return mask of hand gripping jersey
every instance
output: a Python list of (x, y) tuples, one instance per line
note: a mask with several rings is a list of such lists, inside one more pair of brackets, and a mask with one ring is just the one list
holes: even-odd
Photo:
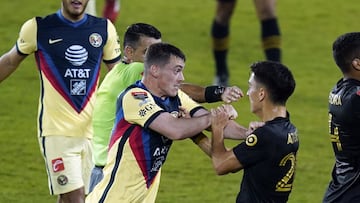
[(117, 34), (113, 25), (107, 20), (87, 15), (79, 22), (71, 22), (64, 18), (59, 10), (57, 13), (42, 18), (38, 17), (28, 20), (22, 27), (19, 38), (16, 45), (19, 53), (28, 55), (34, 52), (40, 75), (41, 88), (39, 101), (38, 116), (38, 130), (39, 136), (59, 135), (66, 136), (79, 136), (91, 138), (92, 132), (91, 119), (99, 77), (99, 71), (102, 58), (105, 63), (112, 63), (120, 60), (120, 46)]
[(329, 131), (333, 149), (335, 156), (335, 162), (332, 173), (332, 180), (330, 183), (324, 198), (323, 202), (356, 202), (360, 201), (360, 82), (353, 79), (348, 79), (346, 80), (340, 79), (330, 92), (329, 97)]
[(150, 129), (149, 126), (154, 119), (163, 112), (168, 112), (177, 118), (179, 113), (179, 105), (190, 111), (192, 116), (201, 106), (192, 100), (184, 93), (179, 90), (178, 95), (174, 97), (169, 97), (163, 100), (150, 94), (139, 80), (138, 82), (126, 89), (119, 97), (117, 104), (116, 118), (110, 142), (107, 164), (104, 169), (104, 178), (93, 190), (86, 199), (86, 202), (146, 202), (148, 203), (155, 202), (156, 195), (159, 187), (161, 168), (165, 161), (169, 150), (173, 141)]

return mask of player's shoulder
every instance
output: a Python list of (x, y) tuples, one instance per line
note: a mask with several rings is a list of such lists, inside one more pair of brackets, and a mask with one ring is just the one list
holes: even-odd
[(29, 19), (28, 19), (23, 23), (22, 28), (23, 29), (33, 28), (37, 26), (37, 18), (39, 17), (34, 17)]
[(128, 73), (132, 73), (141, 74), (144, 70), (144, 64), (140, 62), (131, 62), (133, 63), (126, 64), (121, 67), (121, 71)]
[(59, 13), (52, 13), (50, 14), (49, 14), (45, 16), (38, 16), (34, 17), (34, 18), (38, 24), (42, 24), (50, 26), (55, 26), (52, 24), (60, 20), (59, 15)]
[(93, 16), (93, 15), (86, 14), (87, 18), (87, 20), (91, 22), (95, 22), (99, 23), (99, 22), (104, 23), (108, 23), (112, 24), (110, 23), (112, 22), (107, 19), (102, 17)]
[(144, 67), (144, 63), (140, 62), (133, 62), (129, 64), (128, 67), (134, 68), (138, 68), (143, 69)]
[(182, 100), (187, 99), (185, 100), (189, 99), (192, 100), (189, 95), (188, 95), (180, 89), (178, 91), (178, 96), (180, 100)]
[(152, 97), (151, 93), (145, 89), (144, 89), (140, 87), (135, 83), (136, 84), (131, 85), (124, 90), (123, 94), (124, 99), (137, 100), (145, 100)]
[(355, 84), (351, 84), (353, 85), (348, 85), (341, 94), (341, 91), (340, 94), (342, 98), (343, 101), (349, 101), (354, 100), (358, 101), (360, 98), (360, 83), (359, 85)]

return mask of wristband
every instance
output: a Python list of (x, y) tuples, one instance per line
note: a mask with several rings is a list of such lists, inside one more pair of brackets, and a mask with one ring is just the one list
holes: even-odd
[(199, 143), (202, 139), (206, 137), (206, 135), (205, 135), (201, 133), (201, 134), (196, 135), (192, 137), (189, 138), (196, 144), (200, 144)]
[(205, 89), (205, 99), (207, 103), (211, 103), (216, 102), (223, 100), (221, 98), (222, 93), (225, 91), (225, 87), (221, 86), (207, 86)]

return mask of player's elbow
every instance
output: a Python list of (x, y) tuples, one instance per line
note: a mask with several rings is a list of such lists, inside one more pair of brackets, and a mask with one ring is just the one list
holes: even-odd
[(216, 166), (214, 165), (213, 167), (215, 171), (216, 175), (220, 176), (223, 175), (227, 175), (225, 174), (229, 173), (220, 166)]
[(218, 174), (219, 176), (227, 174), (228, 172), (222, 163), (222, 162), (213, 157), (212, 158), (213, 167), (217, 176)]
[(169, 133), (168, 132), (167, 136), (169, 139), (174, 140), (182, 140), (188, 138), (189, 136), (182, 132), (178, 131), (179, 132), (174, 131)]

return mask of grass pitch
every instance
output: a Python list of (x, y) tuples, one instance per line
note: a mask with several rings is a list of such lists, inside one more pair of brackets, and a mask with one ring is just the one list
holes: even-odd
[[(358, 19), (355, 0), (343, 1), (338, 0), (330, 1), (315, 0), (309, 1), (293, 0), (289, 1), (279, 1), (277, 9), (283, 40), (283, 63), (290, 67), (295, 77), (297, 84), (295, 92), (287, 104), (293, 122), (299, 129), (300, 142), (295, 183), (288, 202), (321, 202), (325, 190), (330, 179), (333, 157), (328, 133), (327, 100), (329, 90), (341, 76), (332, 59), (331, 44), (337, 36), (345, 32), (357, 31)], [(47, 187), (47, 179), (36, 136), (36, 118), (39, 89), (38, 75), (33, 55), (24, 61), (16, 72), (0, 85), (0, 188), (0, 202), (28, 203), (33, 202), (40, 203), (55, 202), (57, 197), (50, 197)], [(211, 84), (214, 76), (214, 64), (210, 47), (210, 27), (215, 9), (215, 0), (190, 0), (174, 1), (154, 0), (150, 1), (138, 0), (122, 0), (120, 18), (116, 24), (121, 39), (126, 26), (135, 22), (144, 22), (153, 24), (163, 32), (163, 40), (174, 44), (183, 50), (187, 56), (185, 75), (187, 81), (203, 85)], [(166, 163), (163, 168), (162, 178), (157, 202), (164, 203), (185, 202), (189, 203), (210, 202), (234, 202), (240, 186), (242, 172), (217, 177), (212, 169), (211, 162), (190, 140), (174, 142)], [(231, 24), (231, 45), (228, 59), (231, 75), (230, 82), (246, 91), (250, 63), (264, 59), (259, 39), (259, 26), (251, 0), (239, 1)], [(16, 1), (4, 1), (0, 10), (0, 34), (2, 41), (0, 48), (0, 54), (4, 53), (14, 45), (21, 25), (26, 20), (34, 16), (43, 16), (59, 9), (60, 1), (35, 1), (18, 0)], [(234, 104), (239, 112), (238, 122), (246, 126), (250, 120), (258, 120), (249, 111), (249, 104), (247, 98)], [(98, 14), (104, 2), (98, 0)], [(238, 142), (228, 141), (228, 147), (234, 146)], [(209, 108), (217, 104), (205, 105)]]

